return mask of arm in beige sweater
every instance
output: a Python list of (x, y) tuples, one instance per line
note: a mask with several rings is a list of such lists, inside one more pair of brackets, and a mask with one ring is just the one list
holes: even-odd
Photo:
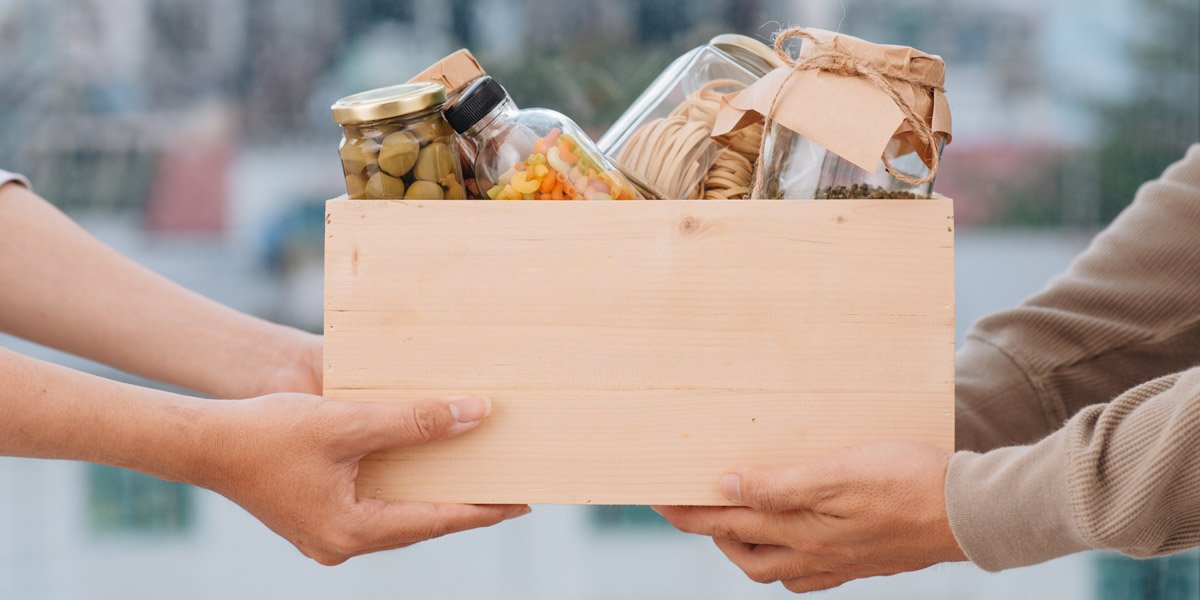
[(1200, 368), (1159, 378), (1130, 390), (1112, 402), (1088, 407), (1076, 414), (1064, 428), (1034, 445), (998, 449), (987, 453), (959, 452), (951, 460), (946, 481), (946, 500), (950, 526), (965, 554), (982, 568), (996, 570), (1033, 564), (1086, 549), (1113, 549), (1138, 557), (1164, 554), (1200, 545)]
[(999, 569), (1036, 563), (1083, 549), (1112, 548), (1138, 557), (1166, 553), (1200, 544), (1200, 369), (1192, 368), (1200, 363), (1200, 146), (1193, 146), (1185, 159), (1169, 168), (1162, 178), (1143, 187), (1133, 205), (1050, 287), (1018, 308), (981, 320), (958, 357), (958, 428), (960, 448), (983, 451), (1016, 444), (1037, 444), (998, 449), (984, 454), (961, 452), (952, 458), (946, 481), (946, 499), (952, 530), (966, 554), (984, 568)]
[(1086, 406), (1108, 401), (1140, 383), (1200, 364), (1200, 145), (1194, 145), (1183, 160), (1170, 167), (1160, 179), (1144, 185), (1133, 204), (1073, 263), (1068, 272), (1017, 308), (986, 317), (974, 326), (957, 358), (957, 436), (959, 449), (983, 451), (1002, 446), (1033, 443), (1059, 428), (1070, 417)]

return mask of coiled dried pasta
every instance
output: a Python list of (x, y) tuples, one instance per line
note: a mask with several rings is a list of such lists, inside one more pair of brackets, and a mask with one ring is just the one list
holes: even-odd
[(723, 148), (720, 152), (716, 161), (706, 174), (703, 185), (703, 199), (743, 199), (749, 197), (754, 171), (754, 164), (743, 155), (729, 148)]
[(622, 147), (618, 155), (618, 162), (670, 197), (717, 199), (747, 198), (749, 194), (763, 129), (762, 124), (753, 125), (714, 140), (711, 135), (723, 95), (745, 89), (745, 84), (737, 80), (723, 79), (709, 82), (686, 98), (668, 117), (652, 120), (642, 125)]
[(711, 130), (702, 123), (688, 120), (680, 115), (653, 120), (640, 127), (621, 150), (618, 160), (626, 169), (630, 169), (648, 183), (669, 196), (692, 196), (698, 188), (698, 184), (707, 169), (704, 154), (716, 148), (711, 139)]

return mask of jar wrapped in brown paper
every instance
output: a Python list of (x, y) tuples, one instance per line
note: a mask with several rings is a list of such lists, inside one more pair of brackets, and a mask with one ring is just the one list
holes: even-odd
[[(815, 29), (792, 28), (777, 35), (775, 49), (785, 64), (742, 92), (726, 98), (717, 119), (714, 135), (734, 131), (766, 117), (769, 122), (763, 141), (752, 196), (756, 198), (837, 198), (860, 197), (895, 198), (929, 197), (939, 167), (941, 150), (951, 140), (951, 117), (944, 91), (945, 65), (940, 58), (908, 47), (874, 44), (854, 37)], [(790, 41), (802, 40), (798, 57), (787, 51)]]

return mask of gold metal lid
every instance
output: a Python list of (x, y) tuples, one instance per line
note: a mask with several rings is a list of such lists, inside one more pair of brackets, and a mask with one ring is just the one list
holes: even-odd
[(783, 65), (782, 61), (772, 48), (760, 41), (748, 36), (737, 34), (721, 34), (712, 38), (709, 43), (732, 57), (740, 64), (760, 77)]
[(396, 85), (363, 92), (342, 98), (331, 106), (334, 121), (341, 125), (361, 123), (397, 117), (433, 108), (445, 102), (446, 92), (443, 85), (430, 82), (421, 82)]

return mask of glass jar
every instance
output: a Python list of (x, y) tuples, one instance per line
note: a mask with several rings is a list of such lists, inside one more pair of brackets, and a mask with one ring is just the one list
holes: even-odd
[[(453, 105), (461, 94), (472, 82), (486, 74), (473, 54), (468, 49), (460, 49), (435, 62), (407, 83), (429, 82), (442, 84), (446, 90), (446, 99), (442, 109)], [(477, 199), (481, 197), (475, 184), (473, 172), (474, 149), (463, 137), (455, 135), (455, 140), (460, 159), (460, 167), (468, 199)]]
[(466, 199), (454, 132), (440, 112), (446, 97), (444, 86), (434, 83), (399, 84), (342, 98), (331, 107), (334, 119), (344, 129), (340, 152), (349, 197), (353, 199)]
[[(765, 172), (773, 175), (765, 180), (763, 196), (770, 199), (855, 199), (859, 198), (898, 199), (930, 198), (935, 180), (913, 185), (898, 179), (888, 171), (882, 159), (874, 171), (865, 170), (803, 136), (776, 123), (771, 123), (767, 132), (767, 142), (760, 163)], [(931, 168), (913, 147), (894, 137), (888, 144), (884, 155), (895, 169), (918, 181), (929, 176)], [(945, 137), (940, 137), (937, 149), (939, 159), (945, 144)]]
[(710, 186), (705, 180), (722, 184), (722, 189), (748, 195), (753, 164), (756, 160), (762, 132), (761, 126), (745, 129), (718, 140), (710, 137), (722, 96), (745, 88), (782, 63), (771, 48), (752, 38), (726, 33), (679, 57), (659, 75), (597, 143), (601, 151), (613, 159), (630, 178), (650, 188), (655, 195), (664, 198), (696, 198), (705, 196)]
[[(799, 34), (798, 62), (834, 55), (830, 65), (801, 70), (789, 89), (776, 91), (776, 102), (785, 102), (789, 94), (807, 99), (806, 111), (798, 115), (780, 115), (768, 125), (761, 163), (764, 199), (910, 199), (931, 197), (938, 163), (950, 134), (949, 106), (943, 92), (945, 65), (941, 58), (909, 47), (876, 44), (848, 35), (811, 29)], [(886, 87), (858, 75), (829, 74), (822, 71), (837, 66), (836, 60), (855, 60), (879, 74)], [(903, 102), (914, 120), (904, 117), (898, 124), (889, 117), (891, 108), (904, 115), (896, 103)], [(879, 157), (872, 155), (877, 147), (884, 149)]]
[(558, 112), (542, 109), (517, 109), (502, 86), (491, 77), (482, 77), (464, 92), (456, 103), (445, 111), (447, 120), (456, 131), (475, 142), (477, 153), (474, 172), (479, 185), (487, 198), (501, 200), (624, 200), (640, 198), (633, 186), (599, 151), (594, 144), (573, 121)]
[[(456, 149), (458, 153), (465, 186), (468, 197), (472, 199), (486, 199), (485, 188), (482, 189), (476, 179), (474, 169), (478, 151), (475, 140), (469, 137), (461, 135), (456, 135)], [(457, 90), (449, 96), (443, 107), (443, 114), (454, 106), (467, 90), (485, 74), (481, 75)], [(507, 97), (508, 102), (512, 102), (511, 97)]]

